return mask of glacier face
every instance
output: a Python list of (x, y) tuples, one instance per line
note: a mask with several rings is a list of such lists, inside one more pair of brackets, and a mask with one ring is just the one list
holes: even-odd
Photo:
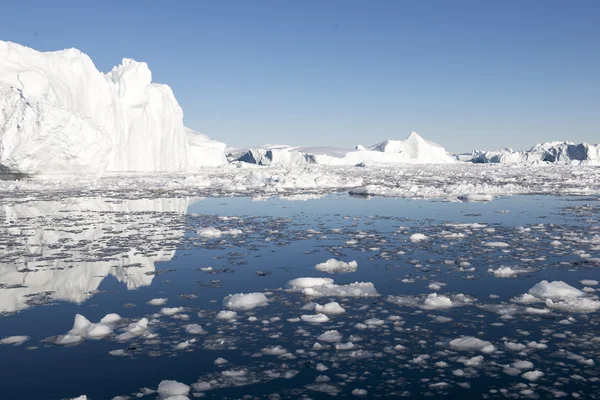
[(300, 165), (304, 164), (341, 165), (355, 165), (363, 163), (384, 164), (440, 164), (457, 162), (456, 158), (447, 153), (443, 147), (433, 142), (427, 141), (414, 131), (404, 140), (387, 140), (367, 148), (359, 145), (355, 150), (321, 147), (294, 147), (281, 145), (260, 147), (238, 152), (232, 155), (232, 159), (249, 163), (261, 165)]
[[(207, 163), (212, 166), (218, 161), (212, 153), (216, 145), (207, 139), (207, 147), (196, 141), (190, 147), (183, 121), (183, 113), (169, 86), (152, 83), (152, 75), (146, 63), (125, 59), (105, 75), (97, 70), (89, 56), (75, 49), (52, 52), (41, 52), (13, 43), (0, 41), (0, 171), (27, 174), (82, 173), (101, 173), (105, 171), (137, 171), (141, 172), (164, 171), (182, 171), (204, 166), (203, 156), (213, 157)], [(194, 148), (193, 154), (188, 153), (188, 147)]]

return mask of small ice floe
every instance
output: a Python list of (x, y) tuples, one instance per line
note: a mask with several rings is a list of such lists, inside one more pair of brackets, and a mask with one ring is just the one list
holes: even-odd
[(488, 242), (484, 243), (484, 246), (488, 247), (497, 248), (507, 248), (511, 246), (508, 244), (509, 243), (497, 241), (499, 242)]
[(351, 284), (341, 285), (333, 284), (333, 283), (304, 288), (302, 291), (303, 294), (310, 297), (323, 297), (327, 296), (336, 297), (376, 297), (380, 296), (372, 282), (356, 282)]
[(400, 306), (411, 307), (415, 307), (427, 310), (433, 310), (437, 309), (441, 310), (473, 304), (476, 300), (472, 297), (464, 294), (444, 295), (440, 295), (436, 293), (432, 293), (425, 296), (388, 296), (387, 301)]
[(431, 282), (428, 286), (428, 288), (432, 290), (439, 291), (442, 287), (447, 285), (446, 283), (440, 282)]
[(333, 343), (340, 343), (343, 337), (337, 330), (329, 330), (317, 337), (317, 340), (324, 342)]
[(347, 311), (337, 302), (331, 302), (324, 305), (315, 304), (315, 310), (316, 312), (328, 315), (337, 315), (345, 313)]
[(427, 236), (421, 233), (414, 233), (416, 234), (412, 234), (409, 238), (410, 241), (415, 243), (418, 242), (427, 240), (428, 238)]
[(146, 303), (153, 306), (161, 306), (167, 303), (168, 299), (166, 298), (154, 298), (156, 299), (151, 299), (151, 300)]
[(281, 346), (277, 345), (278, 346), (271, 346), (261, 349), (261, 352), (266, 355), (275, 356), (280, 356), (288, 353), (288, 350)]
[(237, 313), (235, 311), (231, 311), (223, 310), (224, 311), (220, 311), (216, 316), (217, 319), (226, 320), (232, 320), (238, 317)]
[(578, 298), (582, 297), (586, 294), (562, 281), (556, 281), (550, 282), (543, 280), (531, 288), (528, 293), (533, 296), (542, 299), (548, 299), (557, 300)]
[(337, 386), (332, 384), (326, 383), (316, 383), (314, 384), (308, 385), (305, 387), (309, 390), (323, 393), (327, 394), (331, 396), (337, 396), (341, 391), (341, 389)]
[(458, 195), (458, 199), (463, 202), (489, 202), (493, 200), (493, 196), (489, 194), (465, 193), (467, 194)]
[(124, 332), (117, 336), (116, 339), (119, 341), (127, 341), (142, 335), (146, 333), (148, 329), (148, 322), (149, 322), (147, 318), (143, 318), (138, 321), (132, 323), (128, 325)]
[(76, 314), (73, 327), (66, 335), (60, 336), (54, 342), (59, 345), (66, 345), (75, 344), (87, 339), (101, 339), (112, 333), (113, 329), (113, 324), (120, 321), (121, 317), (117, 314), (108, 314), (98, 323), (92, 323), (81, 314)]
[(562, 301), (558, 300), (555, 301), (551, 299), (546, 299), (546, 305), (549, 309), (562, 311), (584, 313), (588, 313), (595, 312), (600, 310), (600, 301), (587, 298), (580, 298), (576, 299), (567, 299)]
[(186, 349), (191, 346), (196, 342), (196, 339), (191, 339), (180, 343), (178, 343), (175, 347), (176, 350), (182, 350)]
[(361, 389), (357, 388), (352, 391), (352, 395), (359, 397), (366, 397), (368, 393), (368, 391), (364, 389)]
[(221, 366), (226, 364), (230, 362), (229, 361), (221, 357), (218, 357), (213, 363), (218, 366)]
[(451, 347), (457, 350), (478, 351), (485, 353), (492, 353), (497, 350), (490, 342), (486, 341), (473, 337), (469, 336), (458, 338), (451, 341), (449, 343)]
[(319, 313), (320, 314), (310, 315), (301, 315), (301, 320), (308, 323), (314, 323), (312, 324), (320, 323), (324, 323), (329, 321), (329, 317), (325, 314)]
[(522, 269), (515, 267), (506, 266), (502, 266), (496, 269), (491, 269), (493, 268), (488, 269), (488, 273), (493, 274), (495, 277), (504, 278), (512, 277), (521, 274), (528, 273), (532, 271), (532, 269)]
[(223, 301), (223, 305), (230, 310), (243, 311), (249, 310), (254, 308), (259, 307), (267, 306), (269, 301), (265, 294), (258, 292), (245, 294), (241, 293), (227, 296)]
[(544, 376), (544, 373), (540, 371), (536, 370), (534, 371), (530, 371), (525, 373), (521, 375), (524, 379), (531, 381), (536, 381), (543, 376)]
[(199, 335), (206, 334), (207, 332), (203, 329), (201, 325), (197, 324), (189, 324), (184, 326), (184, 328), (188, 334)]
[(236, 236), (244, 233), (238, 229), (234, 229), (226, 230), (222, 231), (214, 227), (208, 227), (206, 228), (199, 229), (195, 232), (198, 236), (206, 238), (218, 238), (224, 235)]
[(185, 310), (184, 307), (180, 307), (166, 308), (167, 307), (160, 309), (160, 314), (167, 316), (171, 316), (184, 311)]
[(579, 281), (582, 285), (587, 286), (596, 286), (600, 283), (596, 280), (594, 280), (584, 279)]
[(330, 278), (320, 278), (307, 277), (303, 278), (297, 278), (288, 282), (288, 286), (290, 287), (290, 291), (301, 291), (306, 288), (311, 288), (317, 286), (321, 286), (327, 284), (333, 284), (334, 280)]
[(157, 391), (160, 399), (167, 400), (181, 400), (186, 399), (189, 394), (190, 390), (189, 386), (179, 382), (172, 380), (164, 380), (160, 382)]
[(5, 337), (2, 339), (0, 339), (0, 345), (9, 345), (18, 346), (29, 340), (31, 338), (28, 336), (8, 336), (10, 337)]
[(343, 261), (341, 261), (331, 258), (325, 262), (316, 265), (314, 269), (332, 274), (335, 273), (345, 273), (356, 272), (358, 265), (356, 261), (351, 261), (347, 263)]
[(82, 395), (75, 398), (70, 399), (72, 400), (88, 400), (88, 397), (86, 395)]

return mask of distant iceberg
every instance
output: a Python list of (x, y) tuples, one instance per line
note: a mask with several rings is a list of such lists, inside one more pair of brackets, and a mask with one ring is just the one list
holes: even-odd
[(412, 132), (405, 140), (387, 140), (367, 148), (360, 145), (356, 146), (356, 150), (331, 147), (296, 147), (281, 145), (268, 145), (250, 149), (230, 152), (229, 156), (230, 160), (262, 165), (293, 165), (312, 164), (335, 165), (382, 164), (430, 164), (453, 163), (457, 162), (456, 158), (451, 155), (440, 145), (423, 139), (418, 133)]

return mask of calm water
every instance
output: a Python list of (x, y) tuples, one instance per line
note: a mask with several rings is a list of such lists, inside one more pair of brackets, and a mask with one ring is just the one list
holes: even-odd
[[(0, 344), (0, 397), (8, 399), (64, 399), (86, 394), (90, 399), (137, 398), (155, 399), (158, 383), (169, 378), (193, 386), (188, 397), (229, 398), (325, 398), (361, 395), (355, 389), (367, 390), (367, 397), (404, 396), (438, 396), (534, 398), (566, 397), (599, 398), (600, 329), (597, 312), (549, 309), (542, 300), (528, 305), (512, 301), (542, 280), (562, 281), (585, 292), (585, 298), (596, 302), (595, 287), (580, 280), (600, 280), (600, 200), (593, 198), (527, 196), (497, 199), (488, 203), (456, 203), (377, 198), (369, 199), (338, 195), (302, 201), (239, 198), (123, 200), (74, 198), (58, 202), (32, 201), (3, 205), (3, 225), (0, 231), (0, 338), (24, 335), (30, 338), (20, 345)], [(328, 277), (338, 285), (372, 281), (380, 297), (326, 296), (312, 299), (289, 289), (288, 281), (302, 277)], [(99, 340), (89, 338), (74, 345), (57, 345), (72, 326), (77, 313), (96, 323), (108, 313), (118, 313), (123, 319), (111, 325), (113, 332)], [(216, 319), (226, 295), (253, 292), (267, 293), (269, 305), (240, 312), (235, 320)], [(336, 301), (347, 311), (317, 325), (295, 319), (315, 313), (313, 302), (321, 304)], [(331, 274), (316, 270), (314, 266), (331, 258), (359, 263), (356, 272)], [(471, 336), (493, 344), (494, 351), (464, 350), (449, 343), (463, 336)], [(116, 337), (143, 317), (150, 321), (147, 330), (127, 341)], [(428, 294), (445, 295), (453, 304), (448, 308), (427, 307)], [(337, 345), (317, 338), (331, 329), (343, 336)], [(506, 279), (491, 273), (503, 265), (521, 272)], [(193, 335), (184, 328), (190, 324), (201, 324), (204, 334)], [(544, 373), (535, 381), (523, 376), (530, 370)], [(414, 242), (409, 239), (414, 232), (426, 235), (427, 240)], [(154, 298), (168, 298), (163, 306), (147, 304)], [(211, 226), (219, 237), (198, 234)], [(165, 316), (160, 309), (182, 307)], [(213, 364), (219, 356), (229, 361), (224, 365)], [(490, 242), (503, 242), (505, 247), (489, 246)]]

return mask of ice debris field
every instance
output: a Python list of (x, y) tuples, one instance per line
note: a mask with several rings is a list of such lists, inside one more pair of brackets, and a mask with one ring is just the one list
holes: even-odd
[[(283, 197), (261, 198), (159, 198), (144, 200), (72, 197), (55, 200), (2, 201), (4, 223), (0, 233), (0, 320), (0, 373), (7, 378), (2, 390), (11, 398), (85, 399), (288, 398), (462, 396), (484, 398), (598, 398), (600, 391), (600, 341), (598, 283), (600, 279), (600, 202), (598, 197), (525, 196), (494, 199), (491, 203), (430, 202), (383, 198), (367, 200), (340, 195), (300, 201)], [(57, 376), (70, 375), (70, 384), (58, 384)], [(97, 385), (98, 379), (110, 381), (111, 385)], [(31, 377), (38, 385), (23, 385)], [(30, 370), (33, 362), (43, 373)], [(52, 366), (60, 358), (60, 369)]]
[(44, 53), (0, 40), (0, 174), (0, 277), (0, 397), (12, 399), (138, 399), (182, 400), (194, 398), (245, 399), (312, 399), (338, 397), (600, 398), (600, 298), (600, 146), (548, 141), (521, 152), (509, 149), (453, 154), (413, 132), (404, 140), (391, 139), (353, 149), (272, 145), (237, 150), (184, 126), (182, 110), (169, 86), (154, 83), (148, 65), (127, 58), (106, 74), (97, 70), (89, 56), (75, 49)]

